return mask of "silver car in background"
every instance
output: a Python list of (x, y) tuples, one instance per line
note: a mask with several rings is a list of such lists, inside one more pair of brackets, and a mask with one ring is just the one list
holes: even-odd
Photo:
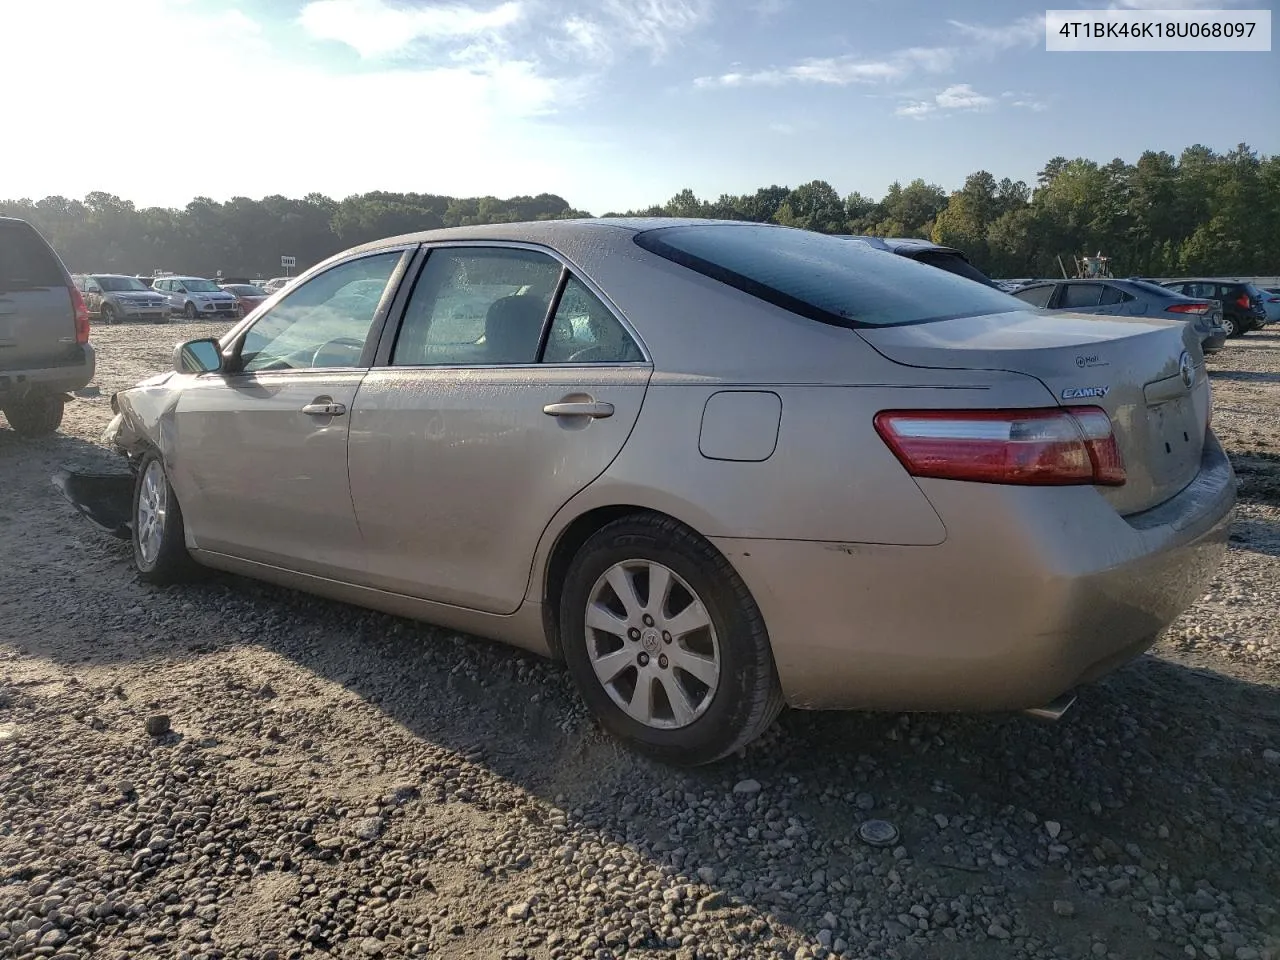
[(241, 316), (238, 298), (234, 294), (224, 291), (213, 281), (203, 278), (187, 276), (168, 276), (155, 280), (153, 290), (166, 297), (171, 311), (181, 315), (188, 321), (204, 318), (221, 317), (227, 319), (237, 319)]
[(497, 639), (564, 660), (586, 703), (607, 729), (663, 760), (700, 764), (731, 754), (765, 730), (781, 708), (1064, 712), (1073, 690), (1138, 655), (1205, 590), (1223, 555), (1235, 497), (1233, 469), (1209, 426), (1211, 384), (1191, 325), (1154, 317), (1051, 315), (997, 290), (862, 243), (774, 225), (661, 219), (604, 219), (465, 227), (396, 237), (352, 249), (315, 267), (222, 336), (179, 345), (170, 370), (113, 396), (110, 440), (137, 476), (122, 515), (131, 517), (135, 564), (144, 581), (169, 583), (204, 567), (228, 570)]
[(81, 292), (91, 316), (96, 316), (103, 324), (112, 325), (125, 320), (136, 320), (157, 323), (168, 322), (170, 310), (168, 300), (147, 287), (141, 280), (133, 276), (109, 274), (88, 274), (74, 276), (75, 285)]

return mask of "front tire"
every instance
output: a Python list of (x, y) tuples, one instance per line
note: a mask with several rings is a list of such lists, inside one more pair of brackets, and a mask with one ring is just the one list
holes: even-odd
[(152, 450), (140, 462), (135, 485), (132, 516), (132, 540), (135, 566), (142, 581), (160, 585), (190, 580), (199, 569), (187, 550), (185, 543), (185, 529), (181, 509), (169, 481), (160, 455)]
[(116, 325), (119, 321), (115, 309), (109, 304), (104, 303), (101, 308), (100, 312), (102, 322), (107, 325)]
[(569, 567), (560, 603), (560, 634), (566, 663), (587, 706), (609, 732), (661, 761), (681, 765), (702, 765), (721, 759), (755, 739), (770, 726), (784, 705), (764, 619), (744, 583), (721, 553), (693, 530), (670, 518), (647, 514), (622, 518), (605, 526), (583, 545)]
[(50, 435), (57, 431), (63, 419), (64, 401), (60, 395), (44, 393), (35, 393), (4, 405), (3, 412), (11, 428), (20, 436), (26, 438), (38, 438)]
[(183, 311), (183, 316), (187, 322), (194, 322), (197, 316), (197, 311), (194, 303), (188, 301), (185, 305)]

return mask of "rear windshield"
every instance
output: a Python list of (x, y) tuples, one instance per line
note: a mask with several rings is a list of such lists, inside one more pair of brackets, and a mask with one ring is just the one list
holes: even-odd
[(66, 282), (60, 263), (51, 249), (33, 227), (22, 221), (0, 221), (0, 292), (50, 287), (65, 286)]
[(960, 255), (955, 253), (943, 251), (925, 251), (913, 256), (918, 261), (954, 274), (992, 287), (996, 286), (989, 278)]
[(804, 230), (756, 224), (709, 224), (656, 228), (638, 233), (634, 241), (642, 248), (771, 303), (820, 322), (843, 326), (891, 326), (966, 316), (1011, 312), (1025, 308), (1025, 304), (1000, 291), (891, 253), (878, 251), (867, 245)]
[(1156, 297), (1166, 299), (1182, 299), (1184, 295), (1176, 291), (1153, 282), (1145, 280), (1128, 280), (1128, 284), (1133, 287), (1146, 294)]
[(225, 286), (221, 288), (237, 295), (251, 297), (266, 297), (266, 292), (253, 285), (235, 284)]

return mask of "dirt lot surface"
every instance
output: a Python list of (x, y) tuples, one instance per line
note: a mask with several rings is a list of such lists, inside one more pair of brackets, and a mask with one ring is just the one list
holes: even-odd
[[(771, 734), (736, 759), (689, 774), (639, 760), (596, 731), (561, 668), (485, 642), (226, 576), (186, 588), (154, 589), (135, 582), (125, 544), (105, 536), (60, 499), (48, 477), (62, 464), (100, 462), (109, 394), (167, 366), (176, 340), (222, 331), (220, 323), (97, 328), (100, 396), (75, 401), (57, 438), (27, 443), (0, 427), (0, 957), (401, 958), (721, 957), (996, 958), (1280, 958), (1280, 333), (1250, 334), (1212, 360), (1216, 423), (1242, 480), (1238, 526), (1221, 576), (1152, 653), (1091, 688), (1058, 726), (1010, 716), (974, 717), (785, 714)], [(890, 820), (901, 832), (898, 844), (875, 849), (856, 836), (867, 818)], [(153, 738), (146, 725), (163, 713), (173, 730)]]

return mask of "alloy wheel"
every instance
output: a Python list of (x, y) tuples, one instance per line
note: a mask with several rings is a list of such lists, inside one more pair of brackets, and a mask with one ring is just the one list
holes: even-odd
[(152, 459), (146, 467), (137, 500), (135, 520), (138, 546), (143, 560), (148, 564), (154, 564), (159, 556), (164, 535), (167, 510), (167, 484), (162, 465), (158, 459)]
[(650, 728), (669, 730), (687, 726), (699, 718), (711, 704), (721, 677), (720, 642), (706, 607), (687, 582), (667, 566), (652, 560), (632, 560), (614, 564), (598, 579), (590, 593), (585, 616), (587, 651), (595, 676), (618, 707), (633, 720)]

